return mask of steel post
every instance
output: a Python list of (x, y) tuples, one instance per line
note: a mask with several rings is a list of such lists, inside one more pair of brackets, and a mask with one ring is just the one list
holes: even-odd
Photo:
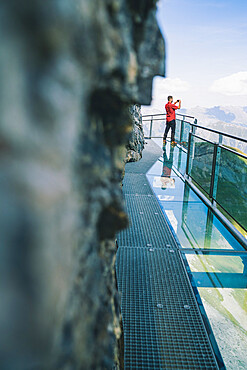
[(152, 132), (153, 120), (153, 116), (151, 116), (150, 128), (150, 132), (149, 136), (150, 140), (152, 136)]

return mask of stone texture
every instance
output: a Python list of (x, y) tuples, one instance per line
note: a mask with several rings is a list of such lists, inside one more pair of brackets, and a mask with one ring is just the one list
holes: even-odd
[(0, 280), (1, 306), (0, 310), (1, 346), (0, 369), (25, 369), (29, 368), (50, 369), (109, 369), (117, 362), (116, 341), (121, 335), (114, 267), (115, 255), (114, 233), (127, 225), (127, 217), (124, 211), (120, 183), (126, 156), (126, 144), (132, 129), (132, 122), (128, 108), (130, 104), (149, 104), (151, 97), (152, 76), (163, 73), (164, 44), (155, 20), (155, 1), (101, 0), (34, 0), (30, 2), (21, 2), (17, 0), (5, 0), (0, 3), (0, 108), (1, 112), (0, 145), (0, 190), (1, 214), (0, 219), (1, 237)]
[(129, 139), (129, 141), (126, 147), (127, 148), (126, 161), (127, 162), (132, 162), (140, 160), (142, 157), (142, 152), (144, 148), (144, 134), (142, 122), (141, 106), (136, 104), (130, 107), (130, 112), (132, 116), (133, 124), (133, 129)]

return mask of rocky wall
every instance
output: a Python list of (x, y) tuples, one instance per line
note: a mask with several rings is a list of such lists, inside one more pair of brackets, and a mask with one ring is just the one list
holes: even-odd
[(128, 141), (128, 143), (126, 147), (127, 148), (126, 161), (127, 162), (132, 162), (139, 161), (142, 157), (142, 150), (143, 152), (145, 141), (142, 121), (141, 106), (136, 104), (130, 107), (130, 109), (131, 117), (132, 115), (133, 127), (132, 132)]
[(0, 312), (0, 369), (109, 369), (118, 363), (116, 341), (120, 336), (119, 309), (114, 270), (115, 254), (115, 233), (128, 225), (122, 199), (120, 183), (126, 156), (126, 145), (132, 130), (132, 122), (129, 112), (129, 104), (150, 104), (152, 79), (155, 74), (163, 74), (164, 56), (164, 44), (157, 25), (155, 15), (155, 1), (105, 0), (34, 0), (29, 2), (14, 0), (5, 0), (0, 3), (0, 108), (1, 114), (0, 137), (0, 202), (1, 206), (0, 227), (1, 231), (0, 288), (1, 299)]

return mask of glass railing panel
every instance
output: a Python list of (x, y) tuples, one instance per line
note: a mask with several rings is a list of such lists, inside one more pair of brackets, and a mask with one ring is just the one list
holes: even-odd
[[(243, 141), (237, 139), (231, 138), (228, 137), (223, 135), (222, 140), (222, 144), (229, 147), (239, 149), (239, 150), (247, 155), (247, 143)], [(247, 131), (247, 127), (243, 133), (241, 132), (229, 132), (229, 134), (236, 135), (240, 137), (246, 137)]]
[(220, 163), (219, 168), (217, 190), (216, 199), (219, 204), (247, 231), (247, 159), (240, 156), (227, 150), (222, 148), (220, 155)]
[(210, 194), (211, 177), (214, 152), (214, 144), (208, 142), (202, 139), (192, 136), (193, 144), (190, 151), (190, 162), (191, 170), (190, 175), (194, 181), (199, 184), (206, 193)]
[(176, 119), (176, 127), (175, 136), (175, 140), (176, 142), (180, 142), (180, 136), (181, 130), (182, 120), (178, 119)]
[(151, 119), (145, 118), (142, 120), (144, 135), (145, 137), (149, 137), (150, 131), (150, 129)]
[(143, 125), (143, 128), (145, 137), (149, 137), (150, 135), (150, 128), (152, 125), (151, 136), (154, 137), (163, 137), (166, 125), (166, 118), (159, 118), (154, 117), (151, 121), (151, 117), (150, 119), (145, 117), (142, 121)]
[(185, 174), (187, 158), (187, 153), (179, 146), (175, 146), (175, 148), (171, 147), (170, 152), (170, 154), (173, 150), (173, 166), (177, 169), (179, 173), (183, 175)]
[(189, 133), (191, 129), (191, 126), (189, 122), (184, 121), (183, 124), (183, 128), (181, 138), (181, 145), (182, 145), (186, 148), (188, 147)]
[(153, 122), (152, 136), (157, 137), (163, 137), (166, 125), (166, 119), (154, 119)]
[[(181, 150), (178, 146), (174, 146), (176, 147), (170, 145), (170, 149), (169, 150), (170, 154), (169, 155), (169, 159), (172, 158), (172, 163), (174, 167), (178, 169), (179, 165), (179, 150)], [(163, 154), (164, 165), (167, 162), (166, 155), (165, 151)]]
[[(199, 127), (195, 127), (195, 134), (201, 137), (202, 137), (207, 140), (214, 142), (219, 142), (219, 134), (217, 133), (212, 132), (205, 129), (203, 129)], [(198, 120), (198, 125), (201, 125), (199, 121)], [(204, 126), (203, 123), (202, 126)]]
[(179, 149), (179, 164), (178, 168), (179, 172), (183, 175), (185, 175), (186, 170), (187, 158), (187, 152), (185, 152), (181, 149)]

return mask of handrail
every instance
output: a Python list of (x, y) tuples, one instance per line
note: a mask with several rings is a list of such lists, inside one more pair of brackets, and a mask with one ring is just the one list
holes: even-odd
[[(143, 122), (150, 122), (150, 120), (155, 121), (160, 121), (164, 120), (165, 116), (164, 118), (156, 118), (152, 119), (154, 118), (149, 119), (145, 119), (141, 121)], [(188, 121), (182, 120), (185, 122), (189, 124), (192, 124)], [(181, 121), (180, 117), (179, 120)]]
[(193, 133), (191, 134), (192, 136), (204, 141), (213, 145), (216, 143), (208, 139), (206, 139), (201, 136), (197, 135)]
[(241, 153), (228, 147), (224, 145), (219, 145), (219, 148), (221, 148), (230, 152), (237, 155), (237, 156), (241, 157), (245, 159), (247, 159), (247, 155), (246, 155), (243, 153)]
[(154, 114), (142, 115), (142, 117), (147, 117), (151, 116), (151, 117), (163, 115), (166, 115), (166, 113), (162, 113), (158, 114)]
[(224, 133), (224, 132), (212, 129), (202, 126), (198, 125), (199, 124), (190, 123), (191, 126), (195, 126), (196, 128), (200, 128), (205, 130), (208, 131), (221, 135), (231, 138), (247, 143), (247, 139), (241, 138), (238, 137), (230, 134)]
[[(149, 117), (162, 116), (166, 116), (166, 113), (162, 113), (158, 114), (154, 114), (142, 115), (142, 117)], [(190, 118), (195, 118), (194, 116), (190, 116), (185, 114), (177, 113), (175, 114), (178, 115)]]
[[(161, 118), (155, 118), (157, 119), (152, 119), (152, 121), (160, 121), (164, 119)], [(142, 120), (142, 122), (148, 122), (151, 120), (149, 119), (145, 119), (147, 120)]]

